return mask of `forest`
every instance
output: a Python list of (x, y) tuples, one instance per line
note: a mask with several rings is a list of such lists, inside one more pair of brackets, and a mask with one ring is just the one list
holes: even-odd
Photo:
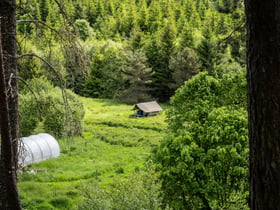
[[(234, 0), (225, 1), (191, 0), (174, 1), (170, 0), (154, 1), (141, 0), (137, 1), (104, 1), (100, 0), (92, 1), (66, 1), (62, 3), (49, 0), (35, 1), (22, 1), (17, 15), (18, 23), (19, 54), (35, 53), (48, 61), (58, 72), (59, 76), (50, 72), (50, 67), (33, 57), (21, 59), (19, 63), (19, 71), (22, 79), (27, 80), (32, 78), (45, 77), (58, 86), (58, 78), (66, 80), (65, 86), (81, 96), (100, 98), (114, 98), (126, 103), (133, 103), (145, 100), (156, 99), (162, 102), (168, 102), (178, 88), (194, 75), (200, 72), (208, 72), (210, 76), (220, 77), (225, 73), (244, 67), (245, 61), (245, 36), (243, 6), (242, 1)], [(27, 20), (38, 20), (45, 23), (33, 22)]]
[[(20, 136), (27, 136), (42, 132), (50, 133), (58, 139), (62, 149), (62, 154), (60, 158), (33, 165), (18, 175), (18, 183), (20, 199), (24, 209), (181, 209), (248, 209), (249, 191), (248, 175), (249, 153), (248, 137), (246, 63), (245, 57), (246, 43), (244, 3), (240, 0), (66, 0), (17, 0), (17, 41), (19, 93)], [(137, 103), (156, 99), (164, 109), (163, 113), (155, 117), (139, 119), (133, 118), (133, 105)], [(30, 174), (29, 169), (48, 168), (46, 173)]]

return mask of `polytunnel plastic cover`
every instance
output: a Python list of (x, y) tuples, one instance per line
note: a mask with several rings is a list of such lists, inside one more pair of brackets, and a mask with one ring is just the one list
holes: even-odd
[(60, 155), (60, 148), (58, 143), (54, 137), (46, 133), (41, 133), (39, 134), (21, 138), (20, 152), (19, 159), (19, 165), (24, 166), (39, 162), (45, 160), (57, 157)]

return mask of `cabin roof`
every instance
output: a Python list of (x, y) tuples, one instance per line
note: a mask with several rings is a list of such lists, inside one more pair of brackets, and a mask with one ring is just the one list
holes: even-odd
[(163, 110), (160, 106), (156, 101), (150, 101), (152, 102), (148, 102), (140, 103), (136, 104), (135, 107), (147, 113), (158, 112), (162, 111)]

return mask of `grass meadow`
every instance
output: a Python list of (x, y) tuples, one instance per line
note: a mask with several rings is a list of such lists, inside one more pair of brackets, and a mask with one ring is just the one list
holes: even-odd
[(78, 209), (77, 205), (83, 198), (81, 191), (88, 182), (97, 181), (104, 187), (113, 184), (117, 180), (124, 179), (135, 171), (141, 171), (153, 147), (159, 144), (165, 133), (166, 125), (164, 112), (157, 116), (144, 118), (137, 118), (133, 117), (134, 113), (133, 106), (129, 105), (125, 105), (113, 100), (107, 99), (98, 99), (82, 98), (86, 113), (85, 115), (83, 136), (70, 139), (58, 139), (61, 149), (61, 153), (60, 157), (41, 162), (24, 169), (24, 172), (19, 174), (18, 185), (21, 199), (24, 209)]

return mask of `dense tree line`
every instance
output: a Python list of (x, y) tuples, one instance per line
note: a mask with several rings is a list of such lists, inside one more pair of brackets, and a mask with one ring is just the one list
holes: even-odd
[[(38, 27), (38, 23), (19, 24), (18, 29), (19, 36), (24, 38), (28, 37), (28, 41), (21, 44), (21, 50), (38, 53), (51, 61), (67, 80), (67, 87), (82, 95), (93, 97), (99, 97), (118, 98), (129, 103), (155, 98), (164, 101), (169, 101), (175, 90), (191, 77), (201, 71), (207, 71), (211, 75), (220, 74), (225, 71), (240, 68), (244, 63), (244, 53), (243, 6), (242, 1), (236, 0), (227, 1), (223, 0), (212, 1), (206, 0), (195, 1), (191, 0), (170, 1), (162, 0), (137, 0), (129, 1), (121, 0), (107, 1), (101, 0), (65, 1), (60, 3), (54, 0), (26, 0), (20, 2), (20, 7), (17, 18), (23, 20), (32, 19), (43, 21), (52, 27)], [(30, 62), (23, 61), (19, 68), (21, 76), (27, 78), (45, 75), (42, 71), (48, 67), (35, 61), (30, 57)], [(74, 42), (81, 47), (81, 52), (72, 44), (60, 47), (63, 37), (71, 37)], [(141, 82), (135, 82), (135, 77), (139, 77), (139, 72), (146, 78)], [(62, 37), (54, 38), (53, 33), (60, 32)], [(184, 75), (183, 79), (179, 79), (180, 75)], [(79, 39), (74, 38), (77, 34)]]

